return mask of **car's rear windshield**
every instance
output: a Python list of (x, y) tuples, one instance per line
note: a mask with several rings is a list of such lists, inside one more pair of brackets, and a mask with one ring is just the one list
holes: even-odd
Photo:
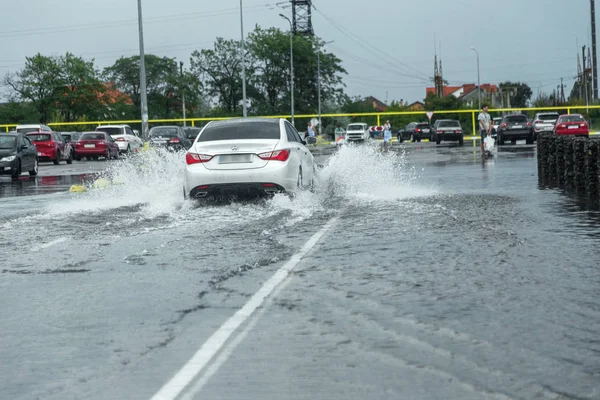
[(527, 117), (523, 115), (519, 115), (515, 116), (509, 116), (505, 118), (505, 122), (510, 123), (527, 123)]
[(438, 127), (455, 127), (459, 128), (460, 126), (460, 125), (459, 121), (441, 121), (438, 123)]
[(50, 141), (51, 139), (51, 135), (49, 134), (28, 134), (27, 137), (32, 141), (37, 142), (46, 141)]
[(195, 139), (200, 131), (202, 129), (198, 128), (189, 128), (185, 129), (184, 127), (184, 131), (188, 139)]
[(540, 114), (538, 117), (539, 120), (546, 121), (555, 121), (558, 119), (559, 115), (557, 114)]
[(423, 129), (424, 128), (428, 128), (430, 127), (428, 123), (419, 123), (421, 124), (417, 124), (416, 127), (419, 128)]
[(582, 116), (578, 115), (573, 115), (571, 116), (565, 116), (561, 117), (561, 121), (564, 122), (585, 122), (585, 120)]
[(177, 129), (173, 128), (155, 128), (150, 131), (149, 136), (152, 137), (177, 137), (178, 133)]
[(198, 139), (198, 142), (203, 142), (223, 140), (256, 139), (280, 139), (280, 129), (278, 123), (268, 122), (239, 122), (241, 123), (222, 124), (206, 127)]
[(86, 133), (81, 136), (80, 140), (105, 140), (106, 138), (104, 134), (102, 133)]
[(37, 132), (41, 131), (41, 129), (36, 127), (29, 127), (27, 128), (18, 128), (16, 131), (20, 133), (24, 133)]
[(117, 135), (121, 135), (123, 134), (123, 130), (121, 128), (115, 127), (109, 127), (103, 128), (105, 127), (101, 127), (96, 129), (96, 131), (98, 131), (105, 132), (112, 136)]
[(352, 124), (354, 125), (348, 125), (347, 130), (364, 130), (364, 125), (356, 124)]
[(0, 136), (0, 149), (14, 149), (16, 145), (16, 137), (12, 136)]

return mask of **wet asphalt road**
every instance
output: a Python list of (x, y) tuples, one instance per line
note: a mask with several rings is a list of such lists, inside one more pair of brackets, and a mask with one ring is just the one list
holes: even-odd
[[(334, 155), (332, 149), (317, 151), (317, 161), (324, 166), (317, 192), (247, 204), (197, 206), (181, 199), (181, 157), (148, 154), (114, 163), (84, 162), (66, 166), (42, 166), (40, 177), (0, 180), (0, 322), (0, 399), (150, 399), (184, 366), (202, 345), (333, 218), (333, 224), (297, 264), (281, 288), (244, 321), (177, 399), (600, 399), (600, 224), (600, 213), (567, 194), (538, 186), (534, 147), (524, 145), (506, 146), (492, 159), (483, 161), (475, 148), (424, 143), (396, 146), (393, 153), (383, 155), (367, 147), (347, 148)], [(99, 169), (116, 184), (84, 193), (67, 193), (72, 183), (93, 182)]]

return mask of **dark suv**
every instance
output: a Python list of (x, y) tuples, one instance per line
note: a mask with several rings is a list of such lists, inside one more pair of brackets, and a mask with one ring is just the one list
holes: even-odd
[(509, 140), (514, 144), (516, 144), (517, 140), (521, 140), (525, 139), (527, 144), (533, 144), (534, 140), (534, 136), (531, 124), (526, 115), (520, 114), (504, 117), (497, 131), (499, 145), (503, 145), (505, 141)]
[(458, 141), (458, 144), (462, 146), (464, 142), (464, 133), (459, 121), (457, 120), (437, 120), (434, 125), (433, 130), (433, 134), (435, 137), (436, 144), (440, 144), (442, 140), (443, 141)]

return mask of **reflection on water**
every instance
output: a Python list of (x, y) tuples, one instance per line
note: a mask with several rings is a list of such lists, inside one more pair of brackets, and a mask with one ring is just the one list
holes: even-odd
[(77, 174), (79, 175), (57, 176), (40, 176), (34, 177), (22, 175), (18, 180), (13, 180), (9, 177), (4, 177), (0, 178), (0, 198), (6, 197), (27, 196), (33, 195), (48, 194), (67, 191), (72, 185), (84, 183), (93, 177), (93, 174)]

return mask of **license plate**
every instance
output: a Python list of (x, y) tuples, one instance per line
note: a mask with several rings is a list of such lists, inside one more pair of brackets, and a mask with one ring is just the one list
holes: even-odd
[(250, 154), (236, 154), (232, 155), (220, 155), (219, 158), (219, 163), (222, 164), (243, 163), (251, 163), (252, 161), (252, 155)]
[(422, 132), (427, 133), (431, 132), (430, 131), (429, 129), (423, 129)]
[(548, 127), (544, 127), (544, 131), (552, 131), (553, 129), (553, 127), (551, 126), (546, 126)]
[(521, 125), (515, 125), (511, 128), (516, 129), (521, 129), (524, 127)]
[(572, 125), (567, 127), (569, 128), (567, 129), (577, 129), (580, 127), (577, 125)]
[(87, 148), (94, 148), (95, 146), (95, 144), (84, 144), (84, 147)]

